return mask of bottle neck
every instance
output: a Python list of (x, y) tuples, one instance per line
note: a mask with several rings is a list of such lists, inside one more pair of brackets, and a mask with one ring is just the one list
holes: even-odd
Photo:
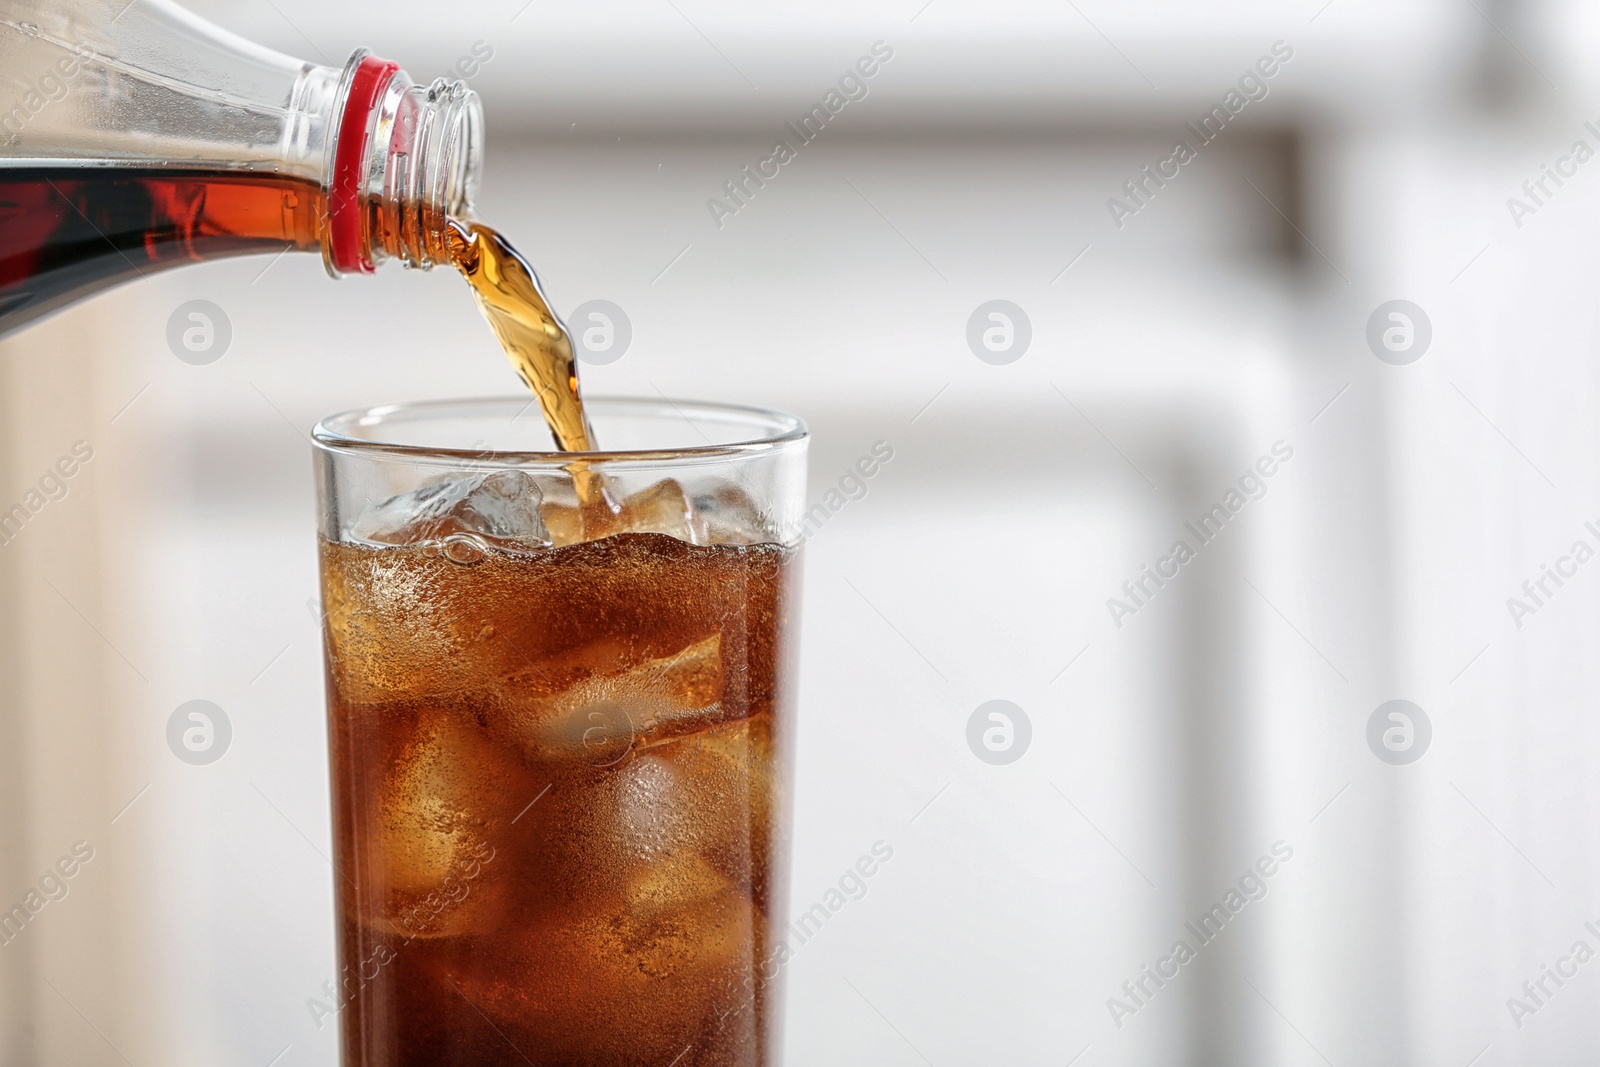
[(324, 247), (325, 258), (331, 274), (370, 273), (384, 260), (396, 259), (411, 267), (428, 268), (450, 259), (446, 222), (469, 213), (481, 170), (483, 117), (478, 95), (457, 81), (438, 80), (428, 86), (419, 86), (395, 64), (358, 52), (345, 70), (339, 95), (343, 103), (332, 150), (328, 184), (329, 217)]

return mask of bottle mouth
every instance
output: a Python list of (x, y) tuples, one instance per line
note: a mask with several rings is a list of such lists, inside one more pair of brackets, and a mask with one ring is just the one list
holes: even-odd
[(408, 266), (426, 268), (449, 259), (445, 220), (467, 214), (477, 191), (483, 148), (483, 114), (479, 96), (462, 82), (440, 79), (425, 87), (416, 85), (398, 65), (358, 50), (346, 68), (342, 86), (343, 106), (330, 172), (329, 207), (325, 260), (331, 274), (371, 273), (384, 258), (399, 258)]
[(477, 194), (483, 149), (483, 114), (479, 95), (460, 81), (439, 78), (427, 87), (410, 86), (400, 104), (401, 122), (412, 120), (416, 127), (407, 134), (408, 152), (390, 154), (399, 161), (397, 186), (384, 199), (400, 212), (401, 240), (396, 251), (409, 266), (426, 268), (452, 259), (446, 225), (449, 219), (468, 216)]

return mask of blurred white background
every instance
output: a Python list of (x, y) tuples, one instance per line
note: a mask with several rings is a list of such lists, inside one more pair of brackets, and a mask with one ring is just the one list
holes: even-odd
[[(896, 456), (808, 545), (793, 904), (804, 911), (880, 839), (895, 857), (791, 964), (788, 1061), (802, 1065), (1565, 1065), (1600, 1055), (1600, 963), (1570, 963), (1576, 941), (1600, 951), (1600, 724), (1593, 715), (1600, 567), (1583, 567), (1520, 621), (1506, 603), (1600, 524), (1597, 167), (1580, 167), (1518, 220), (1506, 203), (1583, 140), (1600, 149), (1600, 18), (1577, 0), (901, 2), (742, 5), (723, 0), (211, 2), (199, 12), (279, 50), (334, 63), (364, 44), (427, 79), (486, 45), (494, 54), (472, 78), (491, 120), (483, 211), (535, 261), (559, 310), (605, 298), (627, 311), (635, 339), (622, 360), (586, 371), (589, 392), (730, 399), (790, 409), (811, 421), (814, 500), (881, 440)], [(308, 430), (322, 414), (386, 401), (510, 392), (516, 384), (457, 278), (395, 270), (332, 284), (313, 256), (202, 266), (124, 287), (0, 345), (1, 505), (10, 507), (78, 440), (94, 451), (68, 490), (0, 551), (0, 908), (10, 908), (78, 840), (95, 849), (69, 891), (0, 951), (0, 1064), (331, 1066), (335, 1028), (310, 1008), (334, 975), (326, 772)], [(869, 89), (720, 229), (705, 205), (880, 40), (894, 49)], [(1292, 50), (1259, 99), (1119, 229), (1106, 205), (1281, 42)], [(1120, 627), (1107, 604), (1278, 445), (1293, 452), (1222, 534)], [(1293, 856), (1174, 980), (1126, 992), (1275, 845)], [(196, 768), (173, 759), (163, 732), (174, 707), (195, 698), (223, 706), (235, 732), (224, 760)], [(221, 362), (190, 367), (166, 348), (167, 317), (191, 298), (217, 302), (235, 330)], [(1032, 321), (1032, 345), (1008, 366), (980, 362), (966, 341), (968, 316), (989, 299), (1014, 301)], [(967, 747), (968, 717), (993, 698), (1021, 705), (1034, 731), (1023, 759), (991, 767)], [(1424, 758), (1393, 766), (1368, 747), (1368, 718), (1389, 699), (1415, 701), (1433, 724)], [(1432, 345), (1405, 366), (1381, 362), (1367, 342), (1368, 318), (1396, 298), (1424, 310)]]

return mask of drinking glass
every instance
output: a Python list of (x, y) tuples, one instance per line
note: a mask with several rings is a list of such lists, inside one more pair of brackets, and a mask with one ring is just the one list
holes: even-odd
[(345, 1067), (536, 1064), (761, 1067), (778, 1062), (801, 527), (807, 430), (797, 417), (752, 408), (659, 400), (600, 399), (587, 405), (603, 453), (553, 453), (536, 404), (522, 398), (423, 403), (342, 413), (315, 430), (340, 969), (338, 1000)]

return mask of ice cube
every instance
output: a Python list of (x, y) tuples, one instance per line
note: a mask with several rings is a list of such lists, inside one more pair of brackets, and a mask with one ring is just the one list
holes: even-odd
[(568, 776), (551, 791), (546, 816), (561, 829), (561, 840), (551, 845), (548, 869), (567, 880), (588, 886), (611, 887), (627, 884), (639, 866), (660, 863), (671, 857), (695, 856), (743, 894), (764, 903), (774, 814), (779, 811), (779, 778), (773, 765), (766, 724), (749, 720), (719, 725), (630, 753), (621, 762), (581, 776)]
[(535, 478), (526, 471), (512, 469), (444, 478), (370, 507), (357, 518), (351, 532), (355, 540), (376, 546), (442, 543), (446, 555), (460, 562), (472, 562), (486, 547), (507, 550), (547, 547), (552, 541), (539, 510), (543, 495)]
[(686, 969), (724, 966), (742, 947), (753, 943), (753, 924), (750, 903), (737, 893), (725, 877), (693, 853), (673, 853), (638, 869), (625, 887), (621, 908), (605, 922), (609, 954), (628, 962), (649, 978), (663, 978)]
[(782, 539), (776, 531), (771, 515), (741, 486), (723, 485), (714, 492), (696, 496), (692, 503), (703, 530), (705, 539), (702, 543), (743, 545), (769, 543), (779, 543)]
[[(755, 968), (770, 947), (761, 899), (749, 893), (751, 856), (751, 806), (716, 764), (746, 751), (743, 741), (727, 736), (683, 759), (673, 755), (686, 745), (746, 726), (740, 722), (654, 746), (617, 766), (557, 784), (541, 803), (540, 853), (501, 927), (485, 943), (495, 962), (454, 973), (464, 993), (515, 1038), (526, 1033), (552, 1063), (671, 1063), (693, 1044), (695, 1064), (756, 1062), (762, 984)], [(725, 872), (721, 849), (707, 849), (708, 835), (724, 843), (743, 842), (744, 857), (736, 878)]]
[(529, 697), (518, 709), (515, 730), (530, 756), (539, 761), (571, 765), (573, 769), (615, 766), (638, 752), (679, 736), (712, 727), (726, 718), (722, 705), (723, 671), (721, 634), (715, 633), (670, 655), (591, 675), (557, 695)]
[(775, 815), (783, 809), (781, 768), (775, 759), (770, 716), (760, 715), (689, 735), (651, 750), (651, 756), (666, 763), (674, 779), (673, 818), (680, 821), (681, 831), (705, 860), (742, 891), (763, 904), (767, 899), (771, 840)]
[(439, 599), (431, 594), (436, 571), (450, 565), (438, 559), (342, 546), (326, 546), (322, 554), (324, 616), (329, 665), (343, 700), (364, 703), (441, 690), (445, 680), (438, 664), (451, 665), (449, 632), (441, 625)]
[(679, 483), (672, 479), (666, 479), (626, 497), (618, 504), (607, 493), (583, 507), (546, 501), (540, 510), (553, 542), (557, 546), (599, 539), (623, 533), (659, 533), (693, 544), (709, 544), (705, 523)]
[(705, 544), (705, 530), (679, 483), (671, 478), (657, 483), (624, 499), (616, 516), (614, 532), (661, 533), (692, 544)]
[[(524, 916), (495, 935), (480, 960), (493, 953), (493, 964), (462, 968), (451, 976), (475, 1007), (492, 1017), (516, 1044), (538, 1049), (546, 1063), (697, 1065), (754, 1062), (753, 1015), (743, 1007), (756, 983), (755, 960), (759, 914), (725, 879), (690, 853), (633, 868), (620, 881), (572, 892), (558, 909)], [(745, 1046), (749, 1056), (728, 1055), (734, 1044)]]
[(460, 580), (459, 567), (442, 554), (420, 551), (376, 551), (369, 546), (340, 545), (323, 547), (323, 584), (329, 664), (342, 700), (359, 704), (450, 693), (470, 685), (484, 670), (496, 668), (499, 649), (490, 624), (463, 607), (472, 603), (469, 585)]
[(374, 729), (384, 730), (391, 739), (390, 757), (368, 799), (359, 839), (364, 857), (361, 875), (369, 886), (367, 924), (409, 939), (439, 937), (489, 930), (504, 909), (509, 881), (506, 860), (495, 866), (497, 840), (503, 847), (516, 804), (534, 793), (534, 784), (512, 752), (495, 743), (465, 710), (425, 706), (409, 710), (391, 709)]
[(554, 546), (558, 547), (580, 543), (586, 540), (584, 533), (584, 517), (582, 509), (572, 505), (546, 501), (540, 508), (541, 516)]

